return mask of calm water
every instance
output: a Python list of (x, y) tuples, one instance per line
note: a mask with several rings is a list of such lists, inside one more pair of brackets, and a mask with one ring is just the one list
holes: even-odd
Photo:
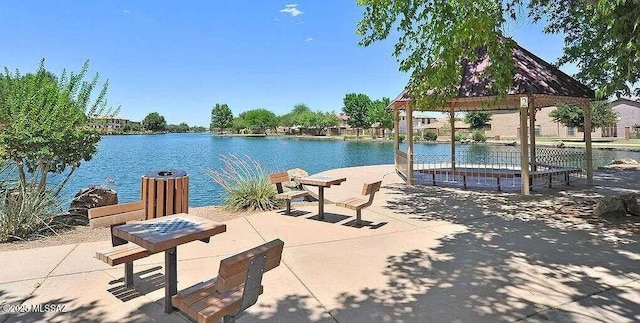
[[(68, 185), (68, 194), (75, 193), (80, 189), (92, 185), (101, 185), (111, 179), (116, 182), (107, 186), (117, 191), (120, 203), (140, 199), (140, 177), (151, 171), (170, 168), (186, 170), (190, 177), (190, 206), (198, 206), (220, 204), (223, 190), (204, 173), (205, 168), (219, 169), (223, 166), (218, 156), (232, 153), (239, 156), (246, 154), (259, 161), (268, 172), (299, 167), (306, 170), (311, 174), (331, 169), (344, 167), (393, 163), (393, 142), (380, 143), (368, 142), (267, 138), (217, 137), (206, 134), (166, 134), (157, 135), (105, 136), (99, 144), (99, 153), (89, 162), (83, 163)], [(621, 152), (596, 150), (594, 154), (595, 166), (607, 164), (614, 158), (629, 157), (640, 160), (640, 152)], [(450, 154), (449, 144), (415, 144), (415, 154), (431, 155)], [(500, 146), (470, 145), (459, 145), (456, 150), (462, 152), (472, 149), (476, 153), (495, 151), (505, 148)]]

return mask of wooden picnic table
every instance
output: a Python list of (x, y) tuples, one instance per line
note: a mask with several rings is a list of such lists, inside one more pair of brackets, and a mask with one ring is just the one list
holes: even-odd
[(120, 225), (113, 228), (113, 235), (134, 243), (148, 250), (152, 253), (165, 251), (165, 313), (172, 313), (173, 307), (171, 301), (171, 297), (177, 294), (177, 246), (189, 242), (199, 240), (208, 243), (211, 236), (221, 233), (226, 232), (226, 225), (202, 218), (182, 213), (178, 214)]
[(318, 187), (318, 204), (319, 210), (318, 215), (319, 219), (324, 219), (324, 188), (328, 188), (334, 185), (339, 185), (343, 182), (346, 181), (346, 177), (336, 177), (328, 176), (312, 175), (312, 176), (296, 178), (294, 180), (298, 183), (304, 185), (314, 186)]

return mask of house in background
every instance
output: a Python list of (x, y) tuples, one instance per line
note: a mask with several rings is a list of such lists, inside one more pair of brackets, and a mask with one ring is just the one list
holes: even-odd
[[(557, 107), (551, 107), (547, 108), (543, 108), (536, 113), (535, 132), (536, 137), (572, 138), (583, 138), (583, 133), (580, 129), (573, 127), (567, 127), (553, 120), (549, 115)], [(486, 138), (505, 139), (519, 139), (519, 112), (510, 110), (508, 111), (493, 111), (489, 127), (485, 132)], [(592, 138), (601, 138), (603, 133), (603, 128), (592, 129)]]
[(615, 126), (615, 130), (618, 136), (616, 137), (625, 138), (625, 128), (628, 127), (632, 138), (638, 138), (638, 133), (640, 130), (640, 120), (640, 102), (638, 101), (625, 98), (619, 98), (611, 103), (613, 110), (618, 113), (618, 121)]
[(353, 130), (349, 124), (348, 125), (349, 116), (342, 112), (336, 115), (337, 119), (338, 117), (339, 122), (338, 126), (329, 128), (329, 134), (332, 135), (350, 135), (355, 134), (354, 129)]
[[(417, 112), (413, 114), (413, 123), (414, 133), (418, 129), (423, 128), (428, 125), (436, 122), (437, 118), (432, 115), (427, 113), (421, 114)], [(399, 130), (399, 134), (406, 134), (407, 132), (406, 112), (401, 110), (400, 115)]]
[(124, 125), (128, 124), (132, 125), (135, 124), (139, 124), (139, 122), (133, 122), (128, 119), (115, 117), (111, 116), (96, 116), (91, 117), (92, 123), (94, 128), (103, 133), (119, 132)]
[[(592, 138), (624, 138), (625, 131), (625, 127), (629, 127), (631, 132), (634, 133), (634, 125), (640, 125), (640, 102), (629, 99), (622, 98), (611, 102), (612, 109), (618, 114), (618, 122), (608, 127), (594, 128), (592, 131)], [(571, 127), (567, 127), (553, 120), (549, 114), (557, 108), (554, 107), (540, 109), (536, 114), (535, 131), (536, 137), (573, 138), (583, 138), (583, 133), (582, 129)], [(485, 133), (488, 138), (516, 139), (519, 138), (519, 115), (517, 111), (493, 111), (490, 127)]]

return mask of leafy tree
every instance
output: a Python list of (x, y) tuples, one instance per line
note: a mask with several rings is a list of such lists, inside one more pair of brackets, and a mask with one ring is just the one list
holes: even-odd
[(368, 128), (370, 124), (368, 115), (370, 107), (372, 103), (370, 98), (365, 94), (348, 93), (343, 100), (344, 105), (342, 110), (349, 116), (348, 124), (356, 128), (356, 136), (359, 137), (359, 128)]
[(127, 133), (132, 131), (132, 128), (130, 124), (126, 124), (121, 128), (122, 132)]
[[(549, 113), (549, 116), (553, 118), (554, 121), (562, 124), (567, 127), (573, 127), (581, 129), (584, 129), (584, 111), (579, 107), (566, 105), (558, 107), (553, 111)], [(611, 106), (608, 102), (596, 102), (591, 105), (592, 112), (591, 115), (591, 122), (592, 128), (596, 128), (608, 126), (616, 123), (618, 116)]]
[(492, 63), (479, 78), (491, 74), (493, 91), (501, 95), (505, 95), (515, 71), (511, 50), (515, 44), (502, 35), (509, 23), (546, 21), (545, 33), (563, 33), (565, 37), (564, 55), (560, 58), (559, 64), (574, 63), (581, 69), (576, 77), (593, 87), (597, 87), (604, 96), (614, 93), (628, 95), (634, 85), (636, 94), (640, 93), (637, 82), (640, 78), (640, 34), (636, 31), (640, 23), (640, 7), (637, 0), (598, 1), (520, 0), (495, 1), (479, 0), (445, 1), (413, 0), (358, 0), (358, 4), (365, 10), (356, 32), (362, 36), (359, 44), (366, 46), (389, 37), (392, 29), (396, 29), (398, 37), (393, 55), (398, 59), (400, 71), (411, 73), (408, 88), (418, 109), (430, 109), (444, 104), (450, 98), (456, 96), (462, 73), (460, 59), (475, 60), (479, 58), (479, 49), (484, 47)]
[(390, 99), (384, 96), (381, 100), (377, 100), (373, 101), (370, 107), (369, 112), (369, 121), (371, 124), (375, 123), (379, 123), (382, 130), (382, 134), (384, 138), (385, 133), (385, 129), (392, 129), (394, 125), (394, 119), (393, 110), (387, 108), (390, 103)]
[(471, 129), (482, 129), (488, 126), (492, 116), (491, 112), (479, 111), (473, 111), (467, 113), (464, 118), (464, 121), (469, 124)]
[(28, 185), (37, 183), (37, 192), (44, 192), (47, 186), (48, 173), (60, 174), (68, 171), (58, 188), (58, 192), (64, 185), (83, 161), (89, 161), (97, 151), (97, 144), (101, 138), (96, 129), (90, 126), (90, 117), (96, 115), (108, 115), (117, 113), (118, 109), (108, 108), (106, 98), (108, 81), (104, 82), (97, 93), (93, 91), (98, 85), (99, 78), (97, 74), (89, 80), (85, 80), (88, 70), (88, 62), (85, 62), (80, 71), (76, 73), (64, 70), (59, 77), (46, 70), (43, 59), (36, 72), (23, 75), (18, 71), (11, 73), (7, 67), (0, 77), (0, 122), (5, 128), (0, 134), (0, 147), (3, 147), (5, 157), (14, 163), (18, 173), (18, 184), (24, 196)]
[(167, 124), (165, 118), (158, 113), (157, 112), (153, 112), (149, 114), (142, 120), (142, 125), (144, 129), (149, 130), (155, 132), (160, 132), (166, 130), (167, 126)]
[(231, 127), (233, 120), (233, 114), (231, 110), (227, 104), (221, 104), (217, 103), (212, 109), (211, 116), (211, 123), (210, 128), (212, 132), (214, 128), (215, 129), (219, 129), (220, 133), (223, 133), (225, 128)]
[(274, 129), (277, 125), (277, 119), (276, 115), (272, 112), (265, 109), (260, 108), (247, 111), (244, 113), (243, 118), (246, 123), (246, 127), (254, 132), (260, 132), (264, 133), (268, 129)]
[(190, 127), (184, 122), (177, 125), (171, 125), (167, 126), (167, 130), (170, 132), (177, 133), (185, 133), (189, 131), (190, 129)]
[(247, 129), (248, 128), (248, 124), (245, 118), (246, 112), (242, 112), (237, 118), (234, 118), (231, 126), (236, 134), (239, 134), (243, 129)]
[(191, 131), (195, 133), (198, 133), (207, 132), (208, 129), (202, 126), (194, 126), (190, 128), (190, 132)]

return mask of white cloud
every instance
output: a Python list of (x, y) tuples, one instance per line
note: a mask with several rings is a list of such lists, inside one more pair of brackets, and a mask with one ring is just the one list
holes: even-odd
[(298, 5), (294, 3), (292, 4), (287, 4), (284, 8), (279, 11), (282, 13), (289, 14), (293, 17), (295, 17), (304, 14), (303, 12), (298, 9)]
[(121, 11), (124, 13), (122, 14), (128, 14), (126, 15), (130, 14), (130, 11), (125, 9), (126, 10)]
[(309, 37), (304, 40), (306, 42), (310, 42), (314, 40), (312, 37)]

